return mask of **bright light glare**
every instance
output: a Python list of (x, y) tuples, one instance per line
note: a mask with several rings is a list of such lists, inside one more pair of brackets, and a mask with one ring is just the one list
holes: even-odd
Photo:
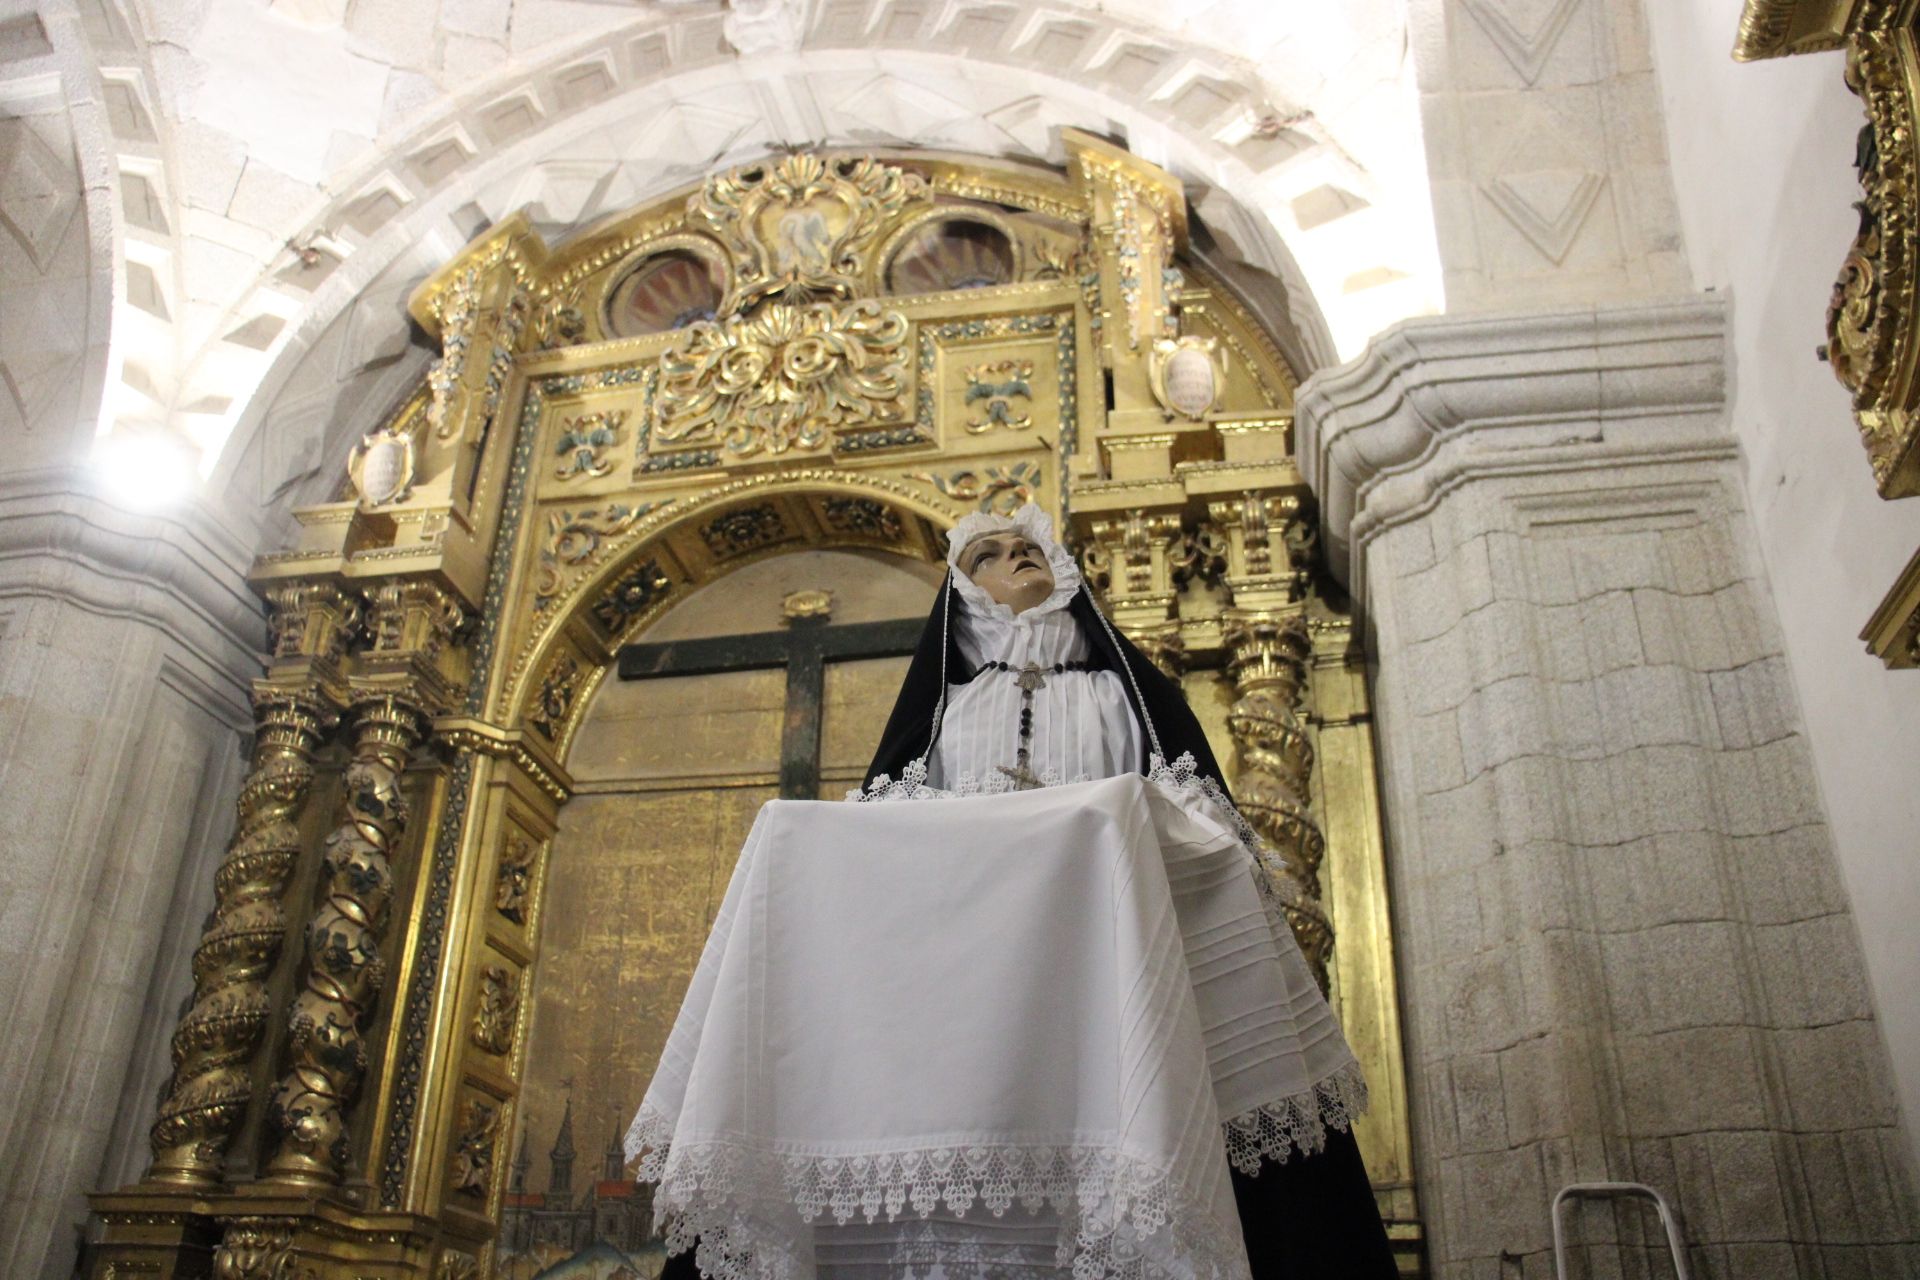
[(153, 510), (175, 504), (189, 495), (196, 484), (196, 468), (187, 446), (160, 433), (121, 433), (104, 436), (96, 442), (93, 463), (112, 501), (133, 510)]

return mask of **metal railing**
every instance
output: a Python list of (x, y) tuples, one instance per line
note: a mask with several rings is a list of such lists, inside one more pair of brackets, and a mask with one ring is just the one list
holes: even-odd
[(1689, 1280), (1685, 1251), (1676, 1214), (1663, 1196), (1655, 1189), (1642, 1183), (1607, 1181), (1569, 1184), (1556, 1193), (1552, 1201), (1551, 1211), (1556, 1280), (1568, 1280), (1561, 1208), (1571, 1198), (1602, 1198), (1644, 1196), (1653, 1201), (1665, 1231), (1677, 1280)]

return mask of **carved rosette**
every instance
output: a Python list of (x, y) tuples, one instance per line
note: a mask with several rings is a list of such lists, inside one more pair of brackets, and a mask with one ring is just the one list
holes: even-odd
[(172, 1038), (173, 1076), (149, 1135), (153, 1157), (149, 1180), (208, 1187), (219, 1182), (225, 1153), (253, 1095), (249, 1067), (271, 1018), (265, 982), (280, 954), (289, 922), (281, 902), (300, 849), (299, 818), (314, 779), (313, 754), (335, 717), (321, 686), (357, 621), (358, 607), (329, 583), (287, 583), (268, 592), (274, 658), (300, 671), (292, 681), (261, 680), (254, 687), (255, 735), (250, 768), (239, 793), (235, 829), (216, 877), (214, 913), (193, 956), (194, 995)]
[(1303, 605), (1271, 610), (1230, 610), (1223, 618), (1223, 638), (1230, 652), (1230, 668), (1240, 692), (1227, 721), (1242, 761), (1234, 791), (1240, 808), (1281, 860), (1284, 868), (1282, 882), (1275, 885), (1291, 927), (1316, 978), (1325, 989), (1333, 933), (1320, 897), (1318, 876), (1326, 840), (1310, 813), (1310, 782), (1314, 756), (1299, 710), (1311, 644)]

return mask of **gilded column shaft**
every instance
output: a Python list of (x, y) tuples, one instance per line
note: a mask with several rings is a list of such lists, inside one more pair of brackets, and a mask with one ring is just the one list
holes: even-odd
[(271, 1019), (265, 983), (280, 955), (288, 925), (282, 899), (301, 849), (299, 821), (314, 778), (313, 753), (335, 721), (338, 662), (359, 619), (358, 605), (327, 580), (295, 580), (267, 591), (272, 642), (270, 674), (254, 686), (256, 732), (250, 768), (238, 798), (236, 828), (216, 877), (215, 911), (193, 958), (194, 996), (172, 1039), (173, 1076), (149, 1136), (153, 1157), (149, 1180), (206, 1187), (220, 1182), (226, 1150), (243, 1120), (252, 1096), (250, 1065)]
[(236, 829), (216, 877), (215, 913), (193, 957), (194, 997), (172, 1038), (173, 1078), (149, 1136), (154, 1158), (148, 1175), (151, 1180), (199, 1185), (219, 1183), (226, 1149), (243, 1118), (251, 1096), (248, 1064), (261, 1043), (270, 1014), (265, 982), (281, 951), (288, 921), (281, 900), (300, 849), (298, 821), (314, 779), (313, 753), (333, 716), (311, 689), (286, 691), (263, 683), (255, 692), (256, 737), (250, 769), (240, 791)]
[(1287, 918), (1318, 981), (1324, 986), (1334, 937), (1320, 894), (1319, 873), (1326, 842), (1309, 809), (1313, 750), (1298, 713), (1310, 644), (1304, 604), (1273, 610), (1232, 610), (1224, 618), (1223, 638), (1230, 652), (1230, 668), (1240, 692), (1227, 721), (1242, 759), (1235, 789), (1239, 807), (1280, 858), (1278, 890)]
[(338, 1182), (349, 1159), (347, 1122), (370, 1063), (364, 1032), (384, 985), (385, 963), (380, 953), (393, 891), (393, 859), (410, 814), (401, 776), (435, 713), (447, 704), (451, 691), (437, 664), (463, 614), (452, 596), (430, 579), (384, 581), (367, 590), (369, 649), (355, 658), (356, 674), (349, 680), (352, 756), (344, 775), (340, 818), (325, 842), (317, 905), (306, 927), (306, 963), (289, 1016), (285, 1071), (268, 1106), (267, 1122), (276, 1147), (267, 1167), (270, 1180), (314, 1185)]
[(422, 711), (390, 693), (375, 693), (352, 704), (354, 754), (346, 771), (342, 816), (325, 843), (319, 904), (306, 928), (306, 969), (289, 1017), (288, 1067), (269, 1106), (269, 1123), (278, 1143), (268, 1171), (275, 1181), (336, 1182), (348, 1156), (345, 1122), (369, 1064), (362, 1032), (377, 1000), (385, 969), (378, 948), (389, 914), (393, 878), (391, 857), (409, 815), (400, 776), (426, 725)]

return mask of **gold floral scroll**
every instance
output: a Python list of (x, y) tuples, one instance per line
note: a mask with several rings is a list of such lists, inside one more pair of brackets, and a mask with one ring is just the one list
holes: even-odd
[(721, 442), (737, 457), (821, 448), (834, 428), (907, 419), (908, 320), (870, 300), (843, 306), (818, 303), (802, 307), (773, 302), (753, 317), (696, 324), (663, 356), (652, 437), (655, 446)]

